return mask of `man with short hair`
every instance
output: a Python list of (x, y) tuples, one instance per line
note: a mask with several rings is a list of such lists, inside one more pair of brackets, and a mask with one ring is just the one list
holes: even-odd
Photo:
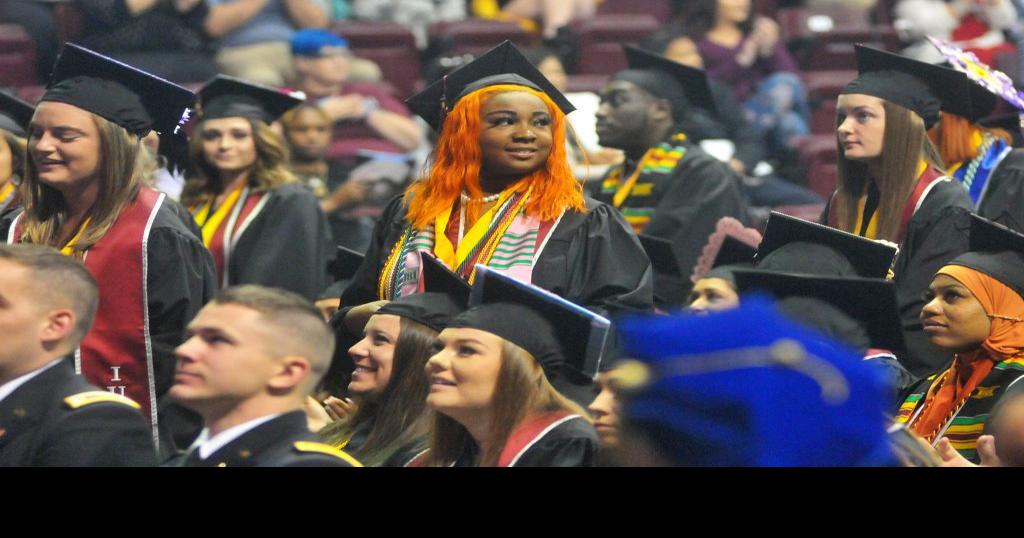
[[(601, 146), (622, 149), (625, 153), (625, 162), (611, 167), (603, 179), (590, 184), (590, 195), (619, 209), (636, 232), (671, 241), (681, 274), (689, 275), (720, 218), (730, 216), (746, 222), (747, 207), (739, 189), (740, 178), (725, 164), (702, 151), (687, 132), (708, 121), (716, 109), (703, 72), (627, 45), (626, 50), (630, 68), (613, 74), (600, 92), (601, 104), (596, 115), (596, 128)], [(680, 305), (689, 293), (688, 281), (671, 281), (658, 274), (655, 283), (655, 293), (667, 304)]]
[(91, 326), (98, 304), (96, 281), (82, 264), (48, 247), (15, 244), (0, 246), (0, 404), (0, 466), (152, 466), (156, 464), (156, 453), (150, 428), (141, 414), (139, 404), (121, 395), (92, 386), (75, 372), (74, 352)]
[(318, 311), (304, 298), (288, 291), (252, 285), (244, 285), (224, 289), (212, 302), (205, 306), (188, 326), (188, 340), (176, 349), (178, 361), (170, 397), (203, 417), (205, 427), (185, 458), (168, 465), (201, 466), (271, 466), (360, 466), (357, 461), (341, 451), (320, 442), (318, 437), (309, 431), (303, 405), (327, 370), (333, 353), (334, 337)]
[(382, 87), (376, 84), (350, 82), (349, 76), (353, 60), (347, 40), (324, 30), (309, 29), (296, 32), (291, 41), (291, 47), (297, 79), (295, 89), (303, 91), (309, 99), (325, 110), (335, 123), (334, 144), (328, 157), (333, 159), (353, 157), (359, 149), (397, 153), (413, 151), (422, 143), (423, 133), (410, 116), (407, 108)]

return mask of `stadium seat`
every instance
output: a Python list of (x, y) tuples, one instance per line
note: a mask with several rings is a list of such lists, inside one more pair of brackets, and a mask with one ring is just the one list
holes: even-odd
[(604, 74), (599, 74), (595, 75), (569, 75), (567, 83), (567, 92), (591, 92), (598, 93), (609, 77)]
[(20, 26), (12, 24), (0, 24), (0, 86), (24, 86), (36, 84), (36, 70), (37, 56), (35, 43), (27, 32)]
[(576, 22), (572, 24), (579, 37), (578, 58), (576, 64), (578, 74), (601, 74), (610, 75), (626, 67), (625, 55), (621, 45), (625, 43), (639, 44), (660, 28), (659, 20), (651, 15), (606, 15)]
[(812, 134), (831, 134), (835, 132), (836, 128), (835, 120), (836, 116), (836, 102), (834, 99), (829, 101), (822, 101), (814, 110), (811, 115), (810, 128)]
[(806, 187), (824, 198), (828, 198), (834, 190), (836, 185), (836, 164), (838, 160), (838, 152), (835, 135), (830, 134), (812, 135), (798, 139), (795, 144), (797, 150), (800, 156), (801, 167), (805, 170), (805, 181)]
[(784, 8), (778, 10), (777, 17), (782, 38), (793, 50), (799, 65), (804, 71), (819, 70), (855, 69), (854, 44), (859, 43), (894, 51), (900, 47), (899, 35), (891, 25), (875, 25), (871, 23), (869, 14), (866, 10), (838, 5), (825, 7), (807, 8)]
[(413, 94), (421, 72), (420, 55), (415, 43), (415, 38), (408, 28), (400, 24), (387, 22), (349, 21), (336, 21), (331, 28), (332, 32), (345, 38), (349, 41), (351, 51), (358, 57), (375, 62), (380, 68), (384, 79), (394, 87), (397, 95), (402, 98)]
[(531, 47), (537, 44), (537, 37), (524, 29), (514, 22), (480, 19), (468, 19), (463, 21), (436, 23), (431, 25), (429, 29), (430, 38), (432, 45), (438, 52), (446, 54), (459, 54), (468, 53), (477, 56), (487, 51), (507, 39), (520, 47)]
[(73, 2), (65, 2), (56, 3), (53, 10), (57, 31), (57, 35), (58, 43), (62, 45), (69, 41), (74, 41), (81, 37), (84, 31), (84, 20), (83, 15), (79, 7)]
[(597, 15), (651, 15), (662, 21), (668, 21), (671, 16), (671, 4), (670, 0), (605, 0), (598, 4), (597, 11)]

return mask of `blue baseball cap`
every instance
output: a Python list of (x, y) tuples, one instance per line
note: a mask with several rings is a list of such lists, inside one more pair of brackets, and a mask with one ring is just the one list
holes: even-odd
[(296, 56), (321, 56), (323, 47), (348, 48), (349, 42), (344, 38), (322, 29), (305, 29), (296, 32), (291, 39), (291, 46), (292, 54)]

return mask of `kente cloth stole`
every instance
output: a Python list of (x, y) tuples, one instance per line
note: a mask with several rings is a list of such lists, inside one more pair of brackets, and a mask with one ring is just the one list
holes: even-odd
[(492, 208), (484, 213), (454, 246), (446, 233), (451, 227), (463, 225), (461, 211), (456, 221), (451, 221), (452, 212), (446, 212), (436, 218), (434, 223), (422, 229), (414, 229), (408, 226), (388, 257), (378, 283), (378, 297), (389, 300), (422, 291), (420, 254), (424, 252), (434, 255), (448, 267), (471, 283), (475, 280), (475, 264), (484, 264), (521, 281), (531, 282), (533, 268), (541, 238), (540, 230), (545, 223), (536, 217), (527, 216), (524, 210), (530, 191), (519, 193), (506, 191)]
[[(664, 174), (671, 173), (686, 155), (686, 144), (687, 137), (684, 132), (674, 133), (668, 140), (649, 149), (640, 160), (632, 174), (626, 180), (622, 181), (623, 168), (616, 168), (602, 183), (602, 193), (613, 193), (612, 205), (621, 211), (623, 215), (636, 233), (641, 233), (653, 217), (656, 200), (650, 200), (653, 191), (654, 183), (650, 181), (641, 181), (641, 177), (651, 173)], [(636, 199), (645, 198), (651, 201), (643, 207), (633, 204), (624, 206), (630, 198)]]

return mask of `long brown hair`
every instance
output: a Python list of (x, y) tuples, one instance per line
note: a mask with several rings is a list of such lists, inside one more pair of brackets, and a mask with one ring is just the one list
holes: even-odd
[[(479, 466), (495, 466), (509, 438), (517, 426), (532, 415), (558, 411), (567, 411), (590, 420), (589, 416), (583, 408), (561, 394), (551, 385), (540, 366), (529, 352), (510, 342), (504, 340), (502, 350), (502, 359), (493, 400), (493, 414), (489, 432), (490, 444), (488, 450), (479, 457)], [(453, 419), (441, 413), (435, 413), (430, 449), (425, 463), (429, 466), (447, 466), (456, 461), (468, 445), (475, 442), (466, 428)]]
[(1006, 130), (995, 128), (986, 128), (973, 124), (966, 118), (953, 114), (943, 113), (938, 123), (928, 133), (929, 138), (938, 148), (942, 161), (950, 166), (959, 163), (969, 162), (975, 158), (978, 148), (973, 142), (974, 135), (987, 133), (1012, 145), (1012, 137)]
[[(267, 192), (281, 185), (298, 181), (287, 167), (289, 160), (288, 148), (282, 137), (263, 121), (246, 118), (251, 127), (257, 155), (256, 161), (247, 179), (248, 187), (255, 193)], [(206, 202), (220, 194), (222, 187), (219, 171), (205, 160), (202, 135), (205, 122), (200, 122), (189, 142), (189, 168), (185, 185), (181, 195), (181, 203), (187, 207), (199, 205)]]
[[(927, 136), (923, 121), (915, 112), (883, 100), (885, 123), (883, 149), (880, 157), (880, 177), (870, 177), (867, 164), (846, 159), (842, 145), (836, 140), (839, 154), (838, 167), (838, 187), (834, 201), (837, 228), (855, 234), (858, 201), (869, 181), (874, 181), (880, 192), (878, 238), (898, 242), (904, 207), (917, 184), (919, 163), (921, 159), (942, 172), (944, 167), (936, 149)], [(837, 116), (836, 129), (840, 125)]]
[[(556, 219), (564, 210), (573, 209), (580, 212), (585, 210), (582, 184), (576, 180), (568, 161), (565, 141), (567, 120), (555, 103), (544, 93), (521, 86), (507, 85), (494, 85), (477, 90), (460, 99), (445, 119), (427, 176), (415, 182), (406, 190), (405, 201), (408, 206), (408, 220), (417, 228), (427, 227), (442, 212), (449, 211), (458, 202), (461, 191), (466, 190), (471, 198), (478, 199), (483, 197), (480, 179), (482, 156), (479, 140), (481, 125), (481, 107), (492, 95), (511, 91), (528, 93), (541, 99), (546, 105), (552, 120), (552, 149), (544, 166), (520, 179), (515, 186), (516, 192), (523, 192), (532, 187), (533, 191), (525, 207), (526, 214), (545, 220)], [(482, 213), (482, 202), (468, 203), (467, 216), (471, 222)]]
[(12, 177), (0, 178), (0, 186), (15, 177), (22, 178), (26, 172), (25, 167), (27, 159), (27, 140), (0, 128), (0, 134), (8, 146), (11, 156), (11, 167)]
[[(140, 139), (121, 127), (94, 114), (90, 114), (99, 133), (100, 145), (100, 155), (95, 180), (99, 182), (99, 194), (95, 203), (89, 211), (90, 223), (74, 246), (74, 256), (81, 258), (86, 250), (101, 239), (111, 228), (123, 209), (134, 200), (142, 184), (151, 181), (145, 176), (154, 169), (151, 154), (145, 150)], [(32, 159), (26, 159), (26, 174), (18, 190), (24, 205), (23, 230), (19, 241), (28, 243), (52, 246), (58, 248), (64, 246), (58, 244), (61, 228), (68, 218), (66, 205), (62, 194), (57, 190), (40, 182), (38, 178), (38, 171)]]
[(374, 398), (367, 398), (362, 401), (358, 410), (351, 419), (331, 423), (318, 433), (327, 443), (335, 444), (350, 437), (355, 430), (365, 424), (369, 424), (369, 434), (364, 443), (349, 452), (367, 467), (381, 466), (399, 450), (417, 439), (426, 437), (432, 413), (426, 406), (426, 400), (429, 390), (429, 379), (425, 370), (426, 361), (430, 358), (438, 333), (424, 325), (401, 316), (399, 334), (395, 344), (391, 377), (389, 382), (381, 394)]

